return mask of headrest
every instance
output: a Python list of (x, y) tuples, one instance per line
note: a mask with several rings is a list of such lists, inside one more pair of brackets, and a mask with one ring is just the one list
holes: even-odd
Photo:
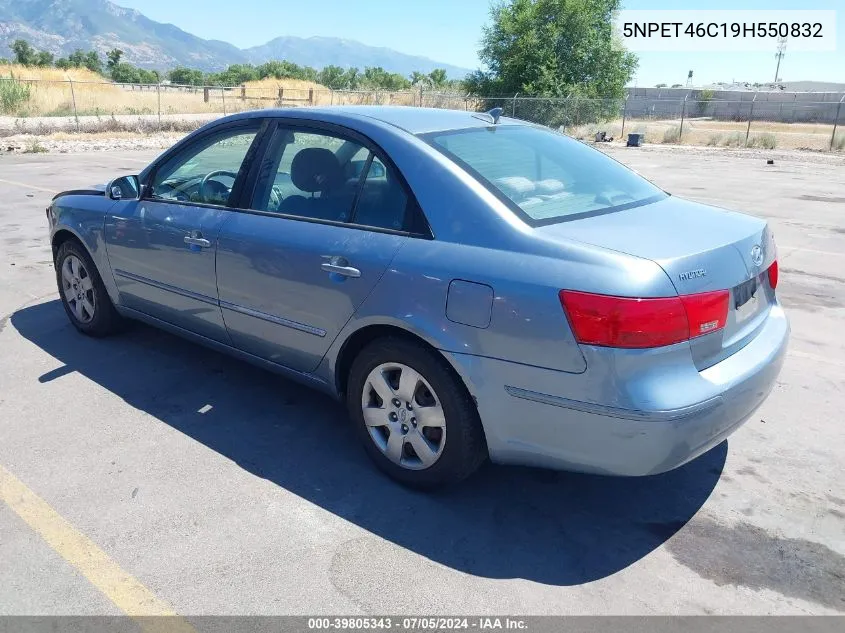
[(343, 183), (343, 171), (335, 154), (326, 148), (306, 148), (301, 150), (295, 155), (291, 164), (291, 179), (294, 185), (300, 190), (312, 193), (329, 191), (338, 187)]

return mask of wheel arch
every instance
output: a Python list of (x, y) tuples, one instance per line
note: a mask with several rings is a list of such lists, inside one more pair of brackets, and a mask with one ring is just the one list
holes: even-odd
[(119, 294), (112, 275), (110, 265), (105, 257), (105, 253), (97, 253), (86, 240), (72, 228), (65, 224), (59, 224), (51, 235), (51, 248), (54, 268), (56, 257), (62, 245), (68, 242), (73, 242), (79, 245), (91, 260), (105, 286), (110, 299), (115, 306), (119, 305)]
[(350, 368), (354, 360), (363, 348), (376, 339), (389, 337), (400, 338), (419, 344), (433, 352), (445, 361), (469, 393), (477, 409), (477, 400), (474, 387), (462, 370), (451, 361), (448, 355), (443, 354), (441, 350), (423, 335), (396, 324), (381, 322), (366, 324), (350, 333), (340, 346), (334, 360), (333, 380), (337, 394), (342, 398), (346, 391), (347, 382)]
[(54, 263), (59, 250), (64, 243), (70, 241), (74, 241), (83, 247), (88, 255), (94, 260), (93, 255), (90, 250), (81, 237), (68, 227), (62, 226), (55, 231), (51, 238), (51, 246)]

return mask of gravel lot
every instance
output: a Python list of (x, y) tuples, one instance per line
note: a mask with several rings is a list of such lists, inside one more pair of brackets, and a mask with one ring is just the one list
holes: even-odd
[[(780, 248), (781, 296), (792, 320), (794, 338), (776, 389), (759, 413), (725, 443), (682, 469), (660, 476), (628, 480), (489, 466), (463, 485), (432, 495), (410, 493), (377, 474), (356, 442), (340, 407), (322, 396), (244, 364), (140, 325), (117, 337), (96, 341), (78, 335), (67, 321), (57, 297), (43, 212), (53, 192), (140, 171), (158, 148), (98, 152), (76, 146), (63, 153), (0, 155), (0, 490), (8, 502), (0, 501), (0, 614), (118, 614), (122, 604), (104, 578), (114, 565), (140, 584), (160, 603), (180, 614), (653, 614), (845, 614), (845, 183), (845, 159), (822, 154), (613, 147), (605, 150), (676, 195), (751, 213), (771, 221)], [(76, 542), (32, 527), (55, 517)], [(45, 502), (43, 507), (10, 489), (12, 480)]]

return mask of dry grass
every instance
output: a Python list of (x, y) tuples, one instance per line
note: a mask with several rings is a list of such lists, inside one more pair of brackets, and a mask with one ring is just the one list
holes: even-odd
[(76, 68), (65, 71), (57, 68), (46, 68), (30, 67), (14, 64), (0, 64), (0, 77), (8, 77), (11, 73), (15, 78), (22, 79), (53, 81), (65, 81), (69, 78), (74, 81), (92, 81), (97, 82), (108, 81), (100, 75), (83, 68)]
[(124, 134), (137, 136), (164, 133), (183, 133), (193, 131), (214, 117), (191, 116), (187, 115), (166, 117), (159, 122), (155, 116), (137, 117), (121, 115), (119, 118), (113, 116), (80, 118), (78, 128), (73, 118), (39, 118), (24, 124), (25, 119), (17, 119), (12, 126), (0, 126), (0, 138), (12, 138), (20, 136), (52, 137), (56, 134), (64, 133), (78, 137), (88, 134), (96, 134), (107, 135), (113, 138), (119, 138)]
[[(97, 141), (132, 140), (138, 138), (138, 133), (133, 131), (91, 132), (78, 132), (58, 131), (39, 136), (39, 138), (52, 141), (73, 141), (92, 142)], [(162, 132), (156, 134), (164, 138), (180, 139), (184, 136), (185, 132)], [(13, 138), (24, 138), (30, 135), (21, 135)]]
[[(769, 148), (828, 150), (833, 126), (829, 124), (795, 123), (796, 124), (761, 121), (752, 121), (748, 145)], [(704, 119), (689, 119), (684, 121), (683, 131), (680, 142), (685, 145), (717, 145), (733, 147), (745, 145), (747, 122), (718, 121)], [(676, 133), (680, 131), (679, 120), (636, 120), (628, 119), (625, 124), (625, 133), (643, 132), (647, 143), (677, 143)], [(621, 119), (605, 123), (588, 125), (567, 129), (568, 133), (578, 138), (593, 140), (596, 129), (605, 131), (616, 139), (621, 135)]]
[(244, 84), (248, 90), (265, 90), (269, 91), (278, 90), (278, 88), (283, 88), (287, 90), (302, 90), (306, 91), (311, 89), (323, 91), (328, 91), (328, 88), (318, 83), (304, 80), (294, 79), (284, 79), (266, 78), (261, 80), (251, 81)]
[[(104, 116), (123, 114), (137, 115), (158, 113), (160, 108), (162, 114), (194, 114), (231, 112), (287, 105), (305, 105), (329, 103), (332, 99), (330, 90), (318, 83), (294, 79), (268, 79), (246, 83), (243, 88), (197, 88), (170, 86), (113, 85), (102, 77), (85, 69), (72, 69), (66, 72), (56, 68), (30, 68), (14, 65), (2, 65), (0, 69), (0, 77), (14, 77), (30, 86), (30, 98), (12, 114), (19, 116), (73, 116), (75, 111), (80, 116), (91, 115)], [(280, 88), (283, 92), (283, 100), (279, 100)]]

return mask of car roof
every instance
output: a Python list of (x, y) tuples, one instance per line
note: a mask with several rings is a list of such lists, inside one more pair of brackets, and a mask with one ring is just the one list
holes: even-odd
[[(331, 116), (331, 119), (346, 118), (351, 122), (366, 117), (397, 127), (415, 135), (432, 132), (479, 127), (490, 127), (490, 121), (478, 116), (478, 112), (471, 111), (403, 106), (328, 106), (324, 107), (307, 107), (254, 111), (230, 118), (240, 118), (244, 116), (287, 116), (319, 120), (324, 116)], [(525, 122), (501, 116), (497, 125), (519, 125)]]

